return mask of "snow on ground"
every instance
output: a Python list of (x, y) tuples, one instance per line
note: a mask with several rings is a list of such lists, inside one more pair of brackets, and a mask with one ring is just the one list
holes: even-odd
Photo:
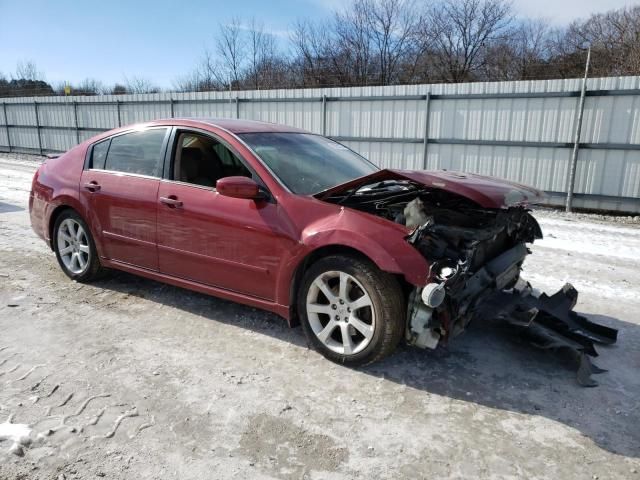
[(636, 262), (640, 261), (640, 227), (625, 227), (614, 225), (603, 225), (598, 223), (572, 219), (569, 215), (565, 219), (549, 218), (544, 217), (544, 213), (537, 213), (538, 218), (544, 233), (544, 239), (537, 241), (536, 245), (544, 248), (572, 252), (577, 252), (587, 255), (594, 255), (619, 258)]
[[(180, 478), (389, 479), (416, 478), (640, 478), (640, 229), (637, 222), (543, 210), (535, 212), (547, 237), (533, 246), (523, 274), (534, 286), (553, 292), (569, 280), (581, 291), (577, 310), (620, 331), (618, 345), (601, 349), (597, 364), (610, 371), (596, 377), (600, 387), (586, 390), (575, 385), (574, 371), (559, 357), (524, 344), (493, 325), (477, 324), (451, 342), (448, 351), (432, 352), (403, 348), (386, 360), (368, 368), (352, 370), (328, 362), (307, 347), (301, 329), (289, 329), (281, 319), (264, 312), (120, 273), (88, 286), (71, 282), (61, 273), (50, 250), (31, 231), (26, 209), (31, 178), (38, 162), (0, 154), (0, 419), (12, 418), (0, 425), (0, 479)], [(23, 458), (9, 452), (17, 435), (36, 439), (23, 445)]]
[(43, 160), (40, 156), (33, 159), (18, 159), (2, 157), (0, 153), (0, 202), (16, 205), (23, 207), (28, 205), (28, 194), (35, 169)]

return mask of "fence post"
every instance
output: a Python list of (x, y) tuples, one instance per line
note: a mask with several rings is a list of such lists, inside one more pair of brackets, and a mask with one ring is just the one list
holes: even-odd
[(76, 137), (76, 143), (79, 144), (80, 142), (79, 128), (77, 110), (77, 102), (73, 100), (74, 117), (74, 121)]
[(327, 98), (325, 94), (323, 94), (322, 97), (322, 135), (326, 137), (327, 127)]
[(120, 127), (122, 126), (121, 115), (120, 100), (116, 100), (117, 108), (118, 123), (118, 127)]
[(3, 108), (3, 110), (7, 140), (7, 144), (9, 153), (11, 153), (11, 146), (10, 133), (7, 114), (6, 106), (6, 102), (2, 102)]
[(43, 153), (42, 145), (41, 132), (40, 128), (38, 103), (34, 99), (34, 107), (36, 123), (38, 142), (39, 154), (42, 155)]
[(235, 98), (235, 118), (238, 119), (240, 118), (240, 114), (239, 99), (237, 95)]
[(582, 84), (577, 121), (575, 132), (575, 139), (572, 154), (567, 189), (566, 212), (571, 212), (575, 185), (575, 180), (581, 133), (584, 110), (586, 93), (587, 80), (591, 54), (591, 47), (589, 46), (586, 59), (585, 72)]
[(430, 108), (430, 92), (427, 92), (425, 98), (425, 116), (424, 120), (425, 124), (424, 129), (423, 155), (423, 170), (427, 170), (428, 155), (427, 157), (428, 150), (429, 130)]
[(170, 98), (170, 114), (171, 118), (174, 118), (174, 100), (171, 96)]

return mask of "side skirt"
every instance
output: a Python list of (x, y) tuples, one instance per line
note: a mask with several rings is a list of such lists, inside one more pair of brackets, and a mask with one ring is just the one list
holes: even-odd
[(224, 289), (214, 287), (189, 280), (171, 276), (154, 271), (138, 267), (122, 262), (101, 258), (101, 262), (105, 267), (123, 271), (153, 280), (205, 294), (268, 311), (276, 314), (282, 317), (290, 323), (289, 312), (289, 307)]

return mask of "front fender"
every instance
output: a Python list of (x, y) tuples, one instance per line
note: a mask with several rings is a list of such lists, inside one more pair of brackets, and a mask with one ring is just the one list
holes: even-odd
[(407, 282), (417, 286), (422, 286), (427, 283), (429, 272), (429, 265), (425, 258), (405, 239), (408, 233), (406, 228), (388, 221), (352, 210), (342, 209), (340, 214), (308, 226), (302, 233), (301, 241), (312, 251), (328, 246), (344, 246), (352, 248), (360, 252), (372, 260), (381, 270), (391, 273), (403, 275)]

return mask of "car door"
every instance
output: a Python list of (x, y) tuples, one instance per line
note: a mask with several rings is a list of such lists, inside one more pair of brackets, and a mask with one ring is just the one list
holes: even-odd
[(158, 270), (157, 240), (156, 235), (157, 197), (169, 128), (162, 127), (127, 132), (107, 139), (92, 146), (87, 167), (83, 172), (81, 179), (80, 190), (91, 217), (91, 224), (95, 226), (102, 243), (102, 254), (109, 259), (152, 270)]
[[(162, 273), (269, 300), (275, 299), (276, 274), (284, 249), (292, 246), (283, 228), (278, 205), (272, 200), (249, 200), (222, 196), (212, 187), (219, 178), (234, 175), (255, 176), (237, 154), (216, 138), (205, 134), (185, 131), (177, 133), (168, 178), (161, 181), (158, 193), (159, 208), (158, 219), (158, 245), (159, 267)], [(202, 138), (201, 153), (196, 155), (203, 165), (199, 172), (190, 167), (181, 169), (175, 160), (180, 161), (180, 152), (195, 148), (192, 140), (197, 137)], [(208, 154), (209, 148), (216, 151), (215, 157)], [(207, 161), (216, 164), (214, 169)]]

